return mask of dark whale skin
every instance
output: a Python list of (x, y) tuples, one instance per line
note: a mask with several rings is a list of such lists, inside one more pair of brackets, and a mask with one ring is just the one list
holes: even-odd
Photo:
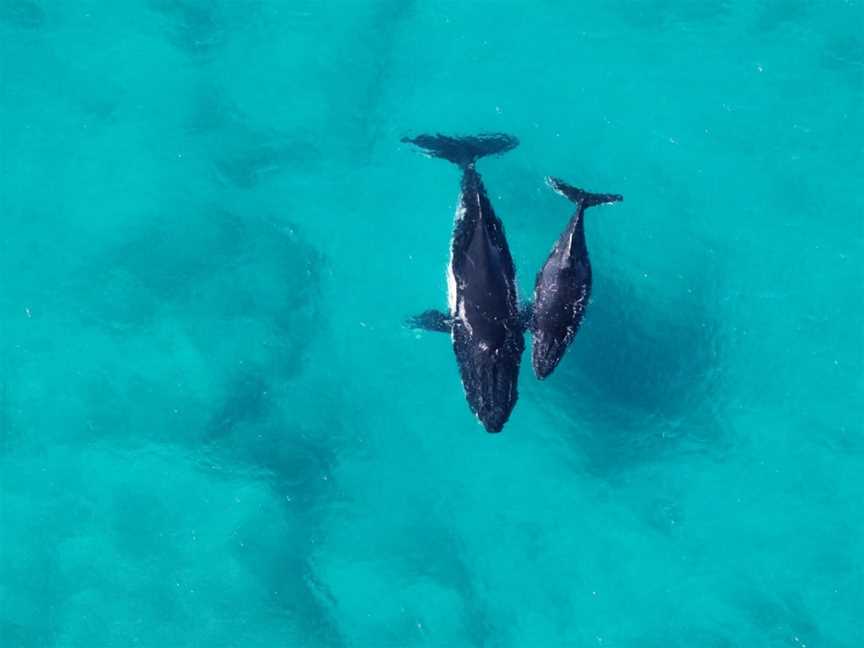
[(464, 137), (452, 137), (438, 134), (402, 139), (423, 149), (428, 155), (451, 161), (462, 169), (461, 187), (455, 221), (448, 272), (448, 315), (431, 309), (409, 320), (412, 326), (434, 331), (449, 331), (468, 405), (489, 433), (501, 432), (518, 400), (517, 384), (524, 343), (524, 323), (518, 308), (514, 265), (501, 221), (495, 214), (480, 176), (475, 167), (477, 158), (510, 150), (519, 142), (509, 135), (495, 134)]
[(592, 271), (585, 237), (584, 218), (586, 209), (593, 206), (623, 200), (622, 196), (615, 194), (593, 194), (571, 186), (555, 178), (548, 178), (548, 182), (553, 189), (576, 204), (576, 210), (558, 239), (536, 278), (530, 325), (533, 334), (532, 355), (532, 365), (536, 376), (542, 380), (549, 376), (559, 364), (564, 354), (578, 332), (590, 298), (592, 283)]

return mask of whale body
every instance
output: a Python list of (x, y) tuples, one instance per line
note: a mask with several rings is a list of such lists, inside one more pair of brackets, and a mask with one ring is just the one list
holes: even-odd
[(585, 238), (584, 215), (587, 208), (597, 205), (621, 201), (623, 197), (616, 194), (597, 194), (587, 192), (550, 177), (546, 181), (555, 191), (571, 200), (577, 206), (575, 211), (553, 247), (545, 263), (536, 278), (530, 326), (533, 335), (532, 354), (532, 365), (536, 376), (540, 379), (548, 377), (555, 369), (578, 331), (590, 297), (592, 282), (592, 272)]
[(514, 266), (501, 221), (495, 214), (481, 178), (475, 167), (476, 160), (486, 155), (503, 153), (519, 144), (515, 137), (500, 133), (468, 137), (452, 137), (441, 135), (423, 135), (402, 140), (420, 147), (430, 156), (449, 160), (461, 167), (462, 175), (448, 267), (448, 313), (431, 310), (409, 320), (412, 326), (429, 330), (450, 332), (459, 371), (469, 407), (489, 432), (501, 432), (518, 399), (517, 381), (524, 345), (524, 327), (518, 304)]

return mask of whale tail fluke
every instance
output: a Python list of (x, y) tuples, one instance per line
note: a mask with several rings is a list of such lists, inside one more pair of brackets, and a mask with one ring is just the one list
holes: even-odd
[(618, 202), (623, 200), (623, 196), (618, 194), (605, 194), (591, 193), (575, 187), (553, 177), (547, 177), (547, 182), (553, 190), (577, 204), (582, 205), (586, 208), (602, 204)]
[(517, 138), (503, 133), (490, 133), (473, 136), (419, 135), (411, 138), (407, 137), (402, 138), (401, 142), (412, 144), (423, 150), (427, 155), (448, 160), (463, 168), (470, 166), (478, 159), (485, 156), (504, 153), (516, 147), (519, 142)]

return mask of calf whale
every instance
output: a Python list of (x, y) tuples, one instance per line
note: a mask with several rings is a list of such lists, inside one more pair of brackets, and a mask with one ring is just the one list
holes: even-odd
[(576, 209), (568, 224), (558, 239), (536, 279), (530, 326), (533, 334), (532, 363), (535, 374), (539, 379), (544, 379), (554, 371), (577, 332), (585, 312), (591, 292), (592, 276), (584, 229), (584, 213), (587, 208), (597, 205), (622, 201), (623, 196), (615, 194), (597, 194), (587, 192), (550, 177), (546, 180), (553, 190), (575, 203)]
[(501, 432), (518, 399), (517, 381), (524, 344), (524, 328), (518, 306), (514, 266), (501, 221), (496, 217), (475, 163), (480, 157), (506, 152), (519, 144), (517, 138), (503, 134), (488, 134), (471, 137), (452, 137), (440, 135), (422, 135), (401, 140), (419, 147), (430, 156), (446, 159), (458, 165), (462, 171), (461, 187), (455, 219), (448, 270), (448, 313), (431, 310), (409, 320), (409, 325), (429, 330), (450, 332), (454, 350), (468, 404), (488, 432)]

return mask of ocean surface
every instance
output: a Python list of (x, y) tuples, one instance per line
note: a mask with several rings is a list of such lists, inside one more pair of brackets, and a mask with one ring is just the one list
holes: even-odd
[[(0, 0), (0, 644), (3, 648), (196, 647), (861, 647), (864, 640), (864, 5), (860, 0), (614, 0), (599, 2), (153, 0), (97, 1)], [(446, 305), (445, 271), (460, 176), (455, 166), (416, 154), (399, 137), (437, 131), (448, 133), (507, 132), (521, 138), (519, 148), (477, 164), (507, 233), (523, 298), (573, 208), (542, 181), (549, 174), (590, 190), (624, 194), (625, 202), (588, 211), (586, 227), (594, 272), (593, 298), (581, 331), (556, 374), (541, 384), (523, 358), (519, 403), (502, 434), (488, 435), (468, 410), (448, 337), (406, 329), (406, 316)]]

